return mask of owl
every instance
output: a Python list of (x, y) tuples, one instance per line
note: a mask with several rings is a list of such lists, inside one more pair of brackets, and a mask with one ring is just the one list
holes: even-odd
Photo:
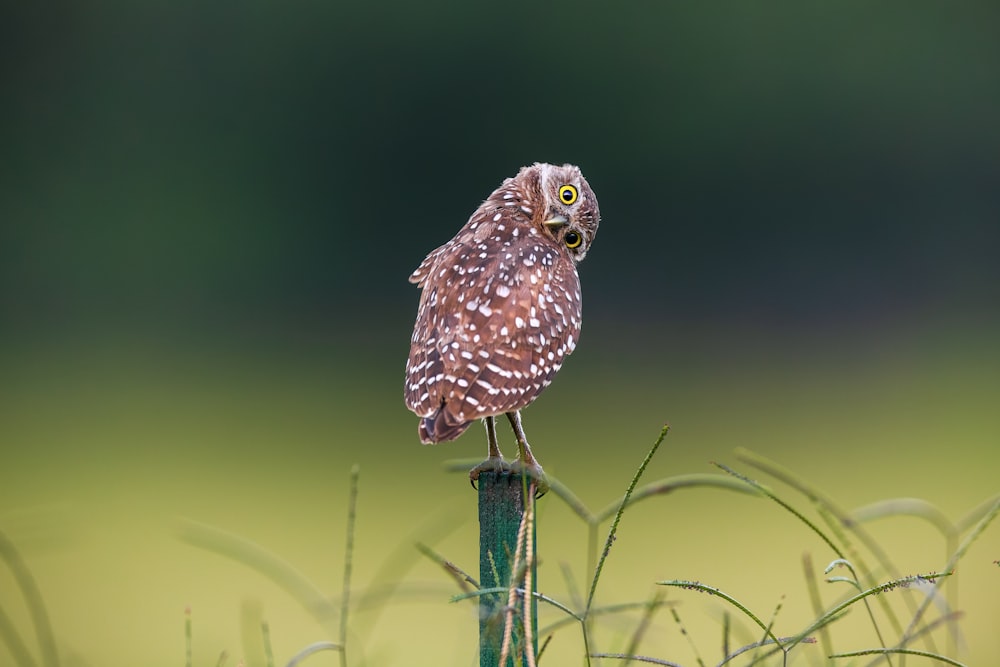
[[(454, 440), (478, 419), (486, 424), (489, 457), (469, 473), (474, 483), (481, 471), (522, 471), (539, 479), (545, 479), (524, 435), (520, 414), (548, 386), (578, 342), (581, 326), (581, 289), (576, 264), (585, 257), (596, 234), (600, 218), (597, 198), (577, 166), (536, 163), (503, 182), (480, 206), (452, 239), (429, 254), (408, 279), (422, 289), (407, 363), (404, 393), (406, 406), (419, 417), (418, 434), (423, 444)], [(519, 455), (514, 463), (504, 461), (497, 442), (495, 416), (507, 415), (517, 440)]]

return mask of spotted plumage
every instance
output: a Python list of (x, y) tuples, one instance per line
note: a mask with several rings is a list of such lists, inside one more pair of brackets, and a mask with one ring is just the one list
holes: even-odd
[[(409, 278), (422, 289), (406, 370), (405, 403), (420, 418), (419, 435), (424, 444), (456, 439), (476, 419), (487, 419), (491, 459), (499, 457), (491, 419), (498, 415), (509, 414), (521, 446), (519, 410), (530, 404), (550, 382), (578, 341), (581, 324), (581, 291), (575, 264), (584, 258), (600, 223), (596, 197), (577, 167), (569, 165), (534, 164), (506, 181), (479, 207), (455, 237), (429, 254)], [(521, 460), (534, 463), (525, 440)]]

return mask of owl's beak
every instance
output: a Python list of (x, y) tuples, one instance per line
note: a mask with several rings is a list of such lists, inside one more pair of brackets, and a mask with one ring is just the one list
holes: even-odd
[(542, 222), (545, 226), (551, 229), (555, 229), (563, 226), (567, 224), (568, 222), (567, 218), (562, 215), (557, 214), (551, 218)]

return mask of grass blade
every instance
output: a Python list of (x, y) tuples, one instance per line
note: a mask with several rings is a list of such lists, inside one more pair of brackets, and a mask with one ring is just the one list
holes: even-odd
[(328, 650), (341, 651), (341, 646), (332, 642), (317, 642), (306, 647), (290, 659), (285, 667), (296, 667), (308, 657), (320, 651)]
[(817, 535), (839, 558), (843, 559), (844, 555), (838, 546), (834, 544), (832, 540), (811, 521), (800, 512), (758, 482), (737, 472), (724, 464), (714, 463), (712, 464), (733, 476), (752, 486), (797, 518)]
[(872, 655), (886, 656), (895, 654), (904, 655), (911, 655), (930, 658), (955, 667), (966, 667), (966, 665), (958, 661), (936, 653), (914, 649), (894, 648), (882, 649), (884, 648), (873, 648), (859, 651), (835, 654), (828, 656), (831, 659)]
[[(30, 615), (35, 631), (42, 659), (42, 664), (51, 667), (58, 667), (59, 659), (54, 636), (48, 614), (35, 580), (23, 559), (11, 540), (2, 532), (0, 532), (0, 560), (4, 561), (18, 585)], [(10, 638), (10, 634), (5, 632), (3, 637)]]
[(720, 597), (739, 610), (763, 630), (766, 636), (770, 638), (776, 645), (781, 646), (781, 642), (778, 639), (771, 631), (769, 627), (765, 624), (743, 604), (731, 596), (720, 589), (702, 584), (698, 582), (679, 580), (667, 580), (657, 582), (658, 585), (670, 586), (707, 593), (711, 595)]
[(600, 575), (615, 538), (618, 526), (622, 516), (632, 494), (647, 466), (664, 440), (670, 429), (670, 425), (664, 425), (659, 436), (649, 451), (633, 477), (617, 511), (606, 541), (605, 546), (594, 573), (585, 609), (583, 616), (587, 616), (592, 605)]
[(649, 656), (635, 655), (624, 653), (592, 653), (588, 657), (618, 659), (623, 659), (629, 661), (633, 661), (659, 665), (666, 667), (683, 667), (677, 663), (666, 660), (654, 658)]
[(335, 608), (328, 598), (307, 578), (292, 565), (261, 546), (247, 539), (206, 524), (187, 519), (181, 519), (178, 533), (179, 539), (193, 546), (216, 553), (241, 563), (255, 570), (281, 587), (300, 603), (318, 622), (327, 621), (336, 614)]
[(359, 478), (360, 468), (356, 463), (351, 470), (346, 537), (344, 567), (340, 621), (340, 662), (342, 667), (347, 667), (347, 661), (346, 650), (349, 610), (350, 587), (353, 562), (353, 555)]
[[(753, 487), (731, 477), (715, 474), (707, 474), (701, 473), (676, 476), (656, 481), (637, 489), (630, 496), (626, 506), (630, 506), (644, 499), (661, 495), (666, 495), (674, 491), (684, 488), (715, 488), (739, 492), (756, 496), (759, 492)], [(597, 523), (605, 521), (617, 512), (625, 500), (624, 496), (593, 515)]]

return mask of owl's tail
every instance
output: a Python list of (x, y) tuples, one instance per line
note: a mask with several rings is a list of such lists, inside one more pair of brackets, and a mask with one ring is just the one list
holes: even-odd
[(468, 421), (457, 423), (451, 423), (448, 419), (448, 413), (442, 408), (430, 416), (421, 419), (418, 428), (419, 437), (423, 444), (432, 444), (454, 440), (467, 430), (472, 422)]

